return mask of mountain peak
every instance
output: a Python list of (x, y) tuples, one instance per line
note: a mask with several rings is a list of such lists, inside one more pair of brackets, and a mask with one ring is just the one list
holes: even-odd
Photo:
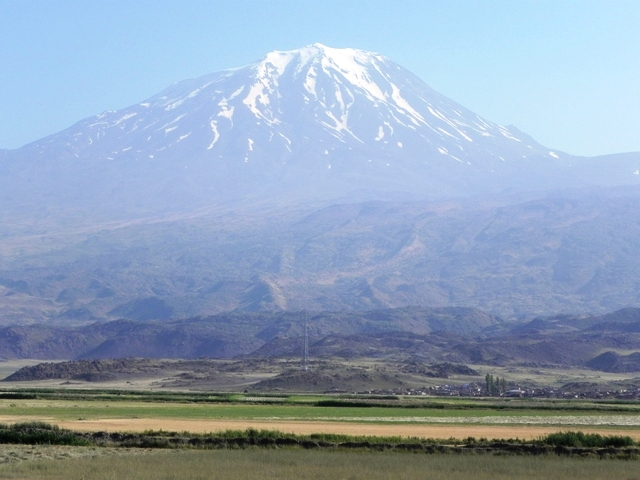
[(370, 62), (373, 58), (382, 59), (381, 54), (353, 48), (336, 48), (327, 46), (320, 43), (313, 43), (301, 48), (287, 51), (274, 50), (266, 54), (261, 61), (270, 60), (274, 58), (298, 58), (302, 64), (317, 62), (323, 58), (328, 58), (335, 62), (346, 59), (357, 59), (363, 62)]
[(297, 187), (307, 182), (317, 190), (344, 195), (351, 191), (404, 192), (430, 195), (452, 195), (505, 188), (505, 182), (495, 182), (497, 178), (512, 179), (511, 173), (527, 158), (557, 163), (564, 155), (552, 152), (517, 130), (490, 122), (440, 94), (410, 72), (380, 54), (351, 48), (334, 48), (315, 43), (296, 50), (268, 52), (263, 58), (249, 65), (179, 82), (137, 105), (85, 119), (66, 130), (24, 147), (24, 154), (66, 160), (72, 165), (84, 162), (100, 162), (121, 176), (119, 168), (153, 172), (162, 165), (208, 191), (240, 191), (239, 183), (247, 192), (286, 180)]
[(319, 43), (314, 43), (302, 48), (288, 51), (273, 51), (251, 66), (259, 73), (259, 79), (266, 76), (279, 77), (292, 68), (294, 77), (298, 77), (302, 74), (308, 77), (315, 77), (319, 68), (326, 73), (337, 72), (346, 77), (354, 83), (361, 84), (363, 78), (371, 77), (366, 69), (372, 68), (379, 71), (381, 67), (375, 65), (386, 60), (381, 55), (352, 48), (336, 48), (328, 47)]

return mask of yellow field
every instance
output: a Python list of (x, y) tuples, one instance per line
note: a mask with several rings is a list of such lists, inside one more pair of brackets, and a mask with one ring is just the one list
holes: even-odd
[[(141, 432), (148, 430), (158, 430), (199, 433), (205, 433), (229, 430), (243, 430), (250, 428), (278, 431), (303, 435), (317, 433), (375, 436), (397, 436), (427, 438), (453, 438), (462, 439), (470, 437), (535, 439), (540, 436), (566, 429), (555, 426), (525, 425), (446, 425), (420, 424), (381, 424), (328, 421), (281, 421), (213, 419), (194, 420), (163, 418), (126, 418), (122, 419), (112, 418), (85, 420), (61, 420), (50, 417), (10, 416), (0, 416), (0, 423), (11, 423), (38, 420), (76, 431)], [(586, 433), (598, 433), (602, 435), (625, 435), (640, 441), (640, 429), (608, 427), (582, 427), (578, 429)]]

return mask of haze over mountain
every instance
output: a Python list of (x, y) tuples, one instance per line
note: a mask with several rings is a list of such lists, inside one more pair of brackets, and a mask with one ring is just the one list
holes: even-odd
[(384, 308), (410, 305), (479, 307), (504, 316), (591, 310), (601, 312), (638, 303), (637, 257), (640, 153), (582, 159), (541, 145), (517, 128), (494, 124), (432, 90), (422, 80), (379, 54), (315, 44), (292, 52), (272, 52), (252, 65), (179, 82), (137, 105), (87, 118), (61, 132), (15, 150), (0, 152), (0, 213), (4, 219), (0, 242), (0, 319), (4, 324), (56, 319), (63, 323), (122, 317), (144, 320), (216, 313), (226, 310)]

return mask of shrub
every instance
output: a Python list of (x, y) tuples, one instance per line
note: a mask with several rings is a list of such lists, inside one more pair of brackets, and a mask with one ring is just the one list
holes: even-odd
[(0, 425), (0, 443), (7, 444), (22, 444), (39, 445), (43, 444), (54, 445), (72, 445), (76, 446), (91, 445), (88, 441), (81, 436), (77, 435), (70, 431), (60, 429), (58, 426), (52, 425), (42, 422), (26, 422), (22, 423), (17, 423), (9, 426), (5, 425)]
[(559, 432), (550, 434), (540, 439), (542, 443), (555, 446), (576, 447), (599, 448), (613, 447), (617, 448), (633, 446), (635, 442), (631, 437), (627, 436), (612, 435), (606, 436), (598, 434), (568, 431), (566, 432)]

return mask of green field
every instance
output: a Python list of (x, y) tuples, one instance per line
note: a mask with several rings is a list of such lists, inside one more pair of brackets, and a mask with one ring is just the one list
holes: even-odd
[(148, 402), (128, 400), (115, 401), (93, 400), (25, 400), (1, 399), (0, 404), (0, 416), (27, 416), (66, 420), (110, 418), (168, 418), (191, 419), (254, 419), (364, 421), (378, 422), (393, 421), (423, 422), (432, 419), (436, 422), (444, 418), (513, 417), (557, 417), (622, 416), (640, 419), (640, 410), (632, 406), (626, 408), (609, 411), (593, 407), (593, 409), (573, 409), (563, 406), (556, 409), (514, 408), (493, 408), (489, 405), (476, 404), (474, 408), (463, 408), (463, 405), (452, 405), (448, 408), (429, 408), (428, 404), (423, 408), (410, 407), (340, 406), (325, 407), (302, 403), (274, 404), (246, 403), (247, 402), (228, 403)]
[[(582, 458), (578, 456), (533, 455), (492, 451), (488, 453), (406, 453), (401, 451), (343, 450), (342, 448), (307, 450), (300, 446), (237, 447), (237, 443), (219, 450), (200, 450), (189, 448), (190, 443), (175, 448), (143, 449), (144, 442), (116, 448), (111, 443), (104, 446), (0, 445), (0, 479), (231, 479), (344, 479), (348, 480), (405, 479), (542, 479), (555, 478), (585, 480), (614, 478), (623, 480), (640, 479), (640, 461), (619, 458), (636, 458), (637, 450), (616, 459)], [(635, 436), (640, 426), (640, 405), (635, 403), (512, 399), (462, 399), (329, 396), (256, 396), (203, 394), (186, 392), (169, 394), (98, 390), (88, 391), (28, 390), (7, 392), (0, 399), (0, 417), (18, 419), (45, 420), (49, 422), (110, 419), (156, 419), (163, 429), (163, 420), (230, 420), (267, 420), (351, 422), (378, 424), (435, 423), (483, 423), (488, 426), (532, 422), (568, 430), (564, 425), (612, 425), (615, 419), (628, 419), (632, 424), (621, 424), (613, 429), (618, 434)], [(443, 445), (464, 444), (465, 440), (454, 440), (444, 436)], [(407, 439), (399, 433), (394, 442), (420, 442), (419, 438)], [(248, 435), (239, 431), (225, 435)], [(329, 406), (320, 406), (317, 402), (329, 402)], [(182, 433), (168, 435), (177, 439)], [(363, 441), (353, 436), (351, 441)], [(162, 434), (147, 432), (149, 436)]]
[(640, 465), (638, 461), (623, 461), (554, 457), (471, 455), (435, 455), (392, 453), (307, 451), (301, 450), (249, 450), (188, 451), (183, 450), (159, 451), (140, 451), (136, 456), (129, 450), (125, 456), (76, 457), (68, 459), (29, 461), (17, 464), (0, 465), (0, 477), (8, 479), (141, 479), (167, 480), (188, 479), (209, 479), (248, 480), (252, 479), (311, 480), (320, 479), (371, 480), (384, 479), (395, 480), (425, 478), (431, 480), (467, 480), (471, 478), (479, 480), (524, 479), (529, 480), (559, 478), (570, 480), (604, 480), (614, 479), (628, 480), (640, 478)]
[[(148, 394), (97, 390), (71, 393), (64, 391), (48, 390), (7, 393), (17, 398), (0, 398), (0, 420), (4, 422), (38, 420), (54, 423), (66, 421), (69, 428), (84, 428), (81, 421), (131, 420), (120, 425), (124, 430), (138, 428), (140, 418), (149, 420), (147, 428), (183, 429), (196, 428), (192, 425), (176, 426), (175, 421), (207, 421), (208, 428), (216, 429), (219, 421), (257, 422), (263, 429), (273, 422), (303, 423), (308, 422), (332, 422), (357, 424), (395, 425), (399, 428), (405, 425), (431, 425), (528, 426), (597, 429), (613, 429), (638, 432), (640, 428), (640, 405), (634, 403), (512, 399), (453, 399), (381, 398), (367, 397), (358, 399), (321, 396), (256, 396), (203, 394), (194, 393)], [(101, 429), (100, 424), (91, 428)]]

